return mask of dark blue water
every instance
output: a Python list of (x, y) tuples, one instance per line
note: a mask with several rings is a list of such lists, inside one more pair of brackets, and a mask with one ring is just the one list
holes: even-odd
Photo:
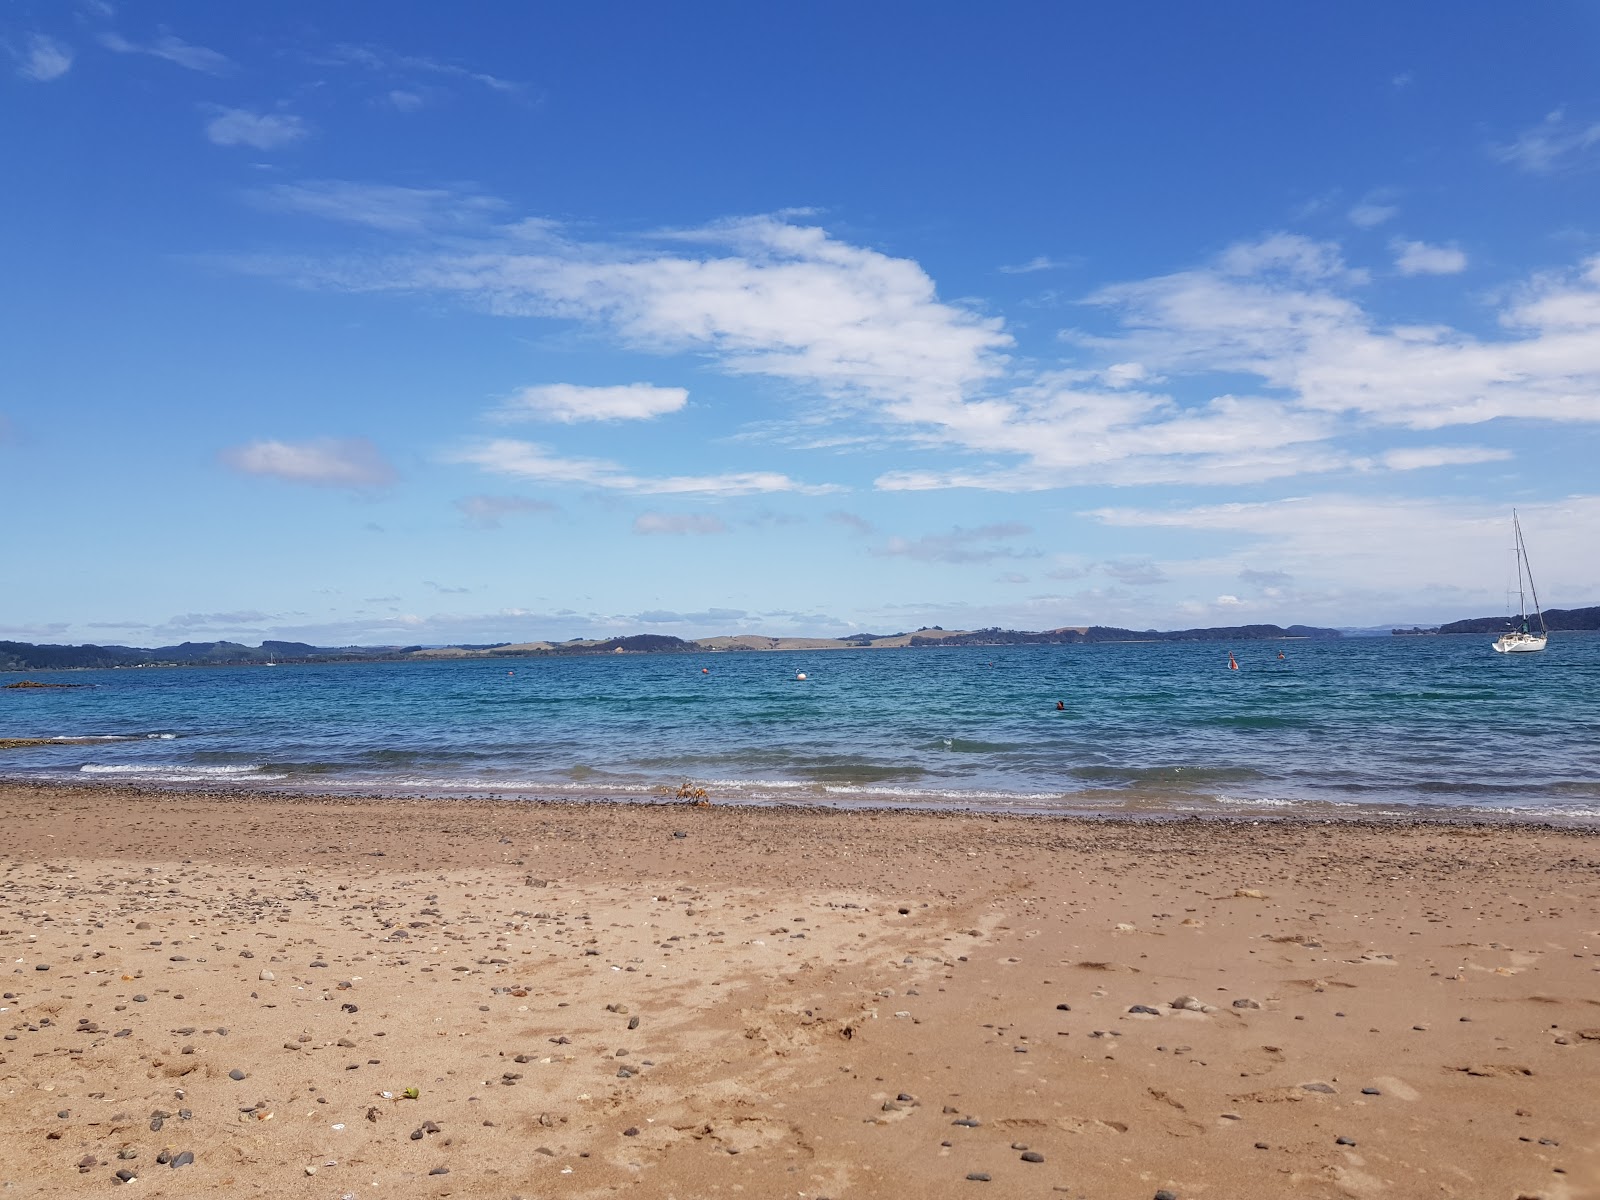
[(1494, 655), (1487, 637), (1389, 638), (1234, 645), (1241, 669), (1231, 672), (1221, 643), (712, 654), (34, 673), (34, 678), (91, 685), (69, 690), (0, 690), (0, 737), (103, 737), (101, 743), (0, 751), (0, 775), (59, 781), (448, 796), (480, 794), (653, 800), (690, 781), (718, 801), (909, 805), (1019, 811), (1401, 813), (1462, 812), (1600, 822), (1600, 635), (1561, 633), (1541, 655)]

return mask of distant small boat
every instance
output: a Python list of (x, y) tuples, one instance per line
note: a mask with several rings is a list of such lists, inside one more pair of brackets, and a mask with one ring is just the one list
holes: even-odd
[[(1502, 634), (1492, 645), (1493, 650), (1500, 653), (1526, 653), (1546, 650), (1548, 634), (1537, 597), (1518, 517), (1514, 509), (1513, 514), (1518, 572), (1519, 603), (1520, 615), (1518, 628)], [(1532, 594), (1536, 620), (1540, 628), (1538, 633), (1532, 632), (1527, 611), (1527, 596)]]

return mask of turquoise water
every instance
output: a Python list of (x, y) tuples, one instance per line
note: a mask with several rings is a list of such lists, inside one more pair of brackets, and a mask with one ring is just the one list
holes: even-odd
[(654, 800), (690, 781), (719, 802), (899, 805), (1018, 811), (1365, 814), (1462, 812), (1600, 823), (1600, 634), (1556, 634), (1545, 654), (1496, 656), (1485, 637), (1385, 638), (1234, 645), (1241, 670), (1227, 669), (1228, 646), (1217, 643), (713, 654), (33, 673), (34, 678), (88, 685), (73, 690), (0, 690), (0, 737), (100, 737), (99, 743), (0, 751), (0, 776), (50, 781), (442, 796), (480, 795)]

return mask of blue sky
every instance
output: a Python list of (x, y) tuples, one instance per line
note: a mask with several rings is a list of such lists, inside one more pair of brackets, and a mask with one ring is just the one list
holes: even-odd
[(0, 189), (0, 314), (6, 334), (0, 402), (0, 484), (9, 584), (0, 603), (0, 638), (140, 643), (284, 636), (323, 644), (525, 640), (633, 632), (842, 634), (918, 627), (1429, 622), (1505, 611), (1512, 507), (1520, 509), (1545, 607), (1600, 603), (1600, 10), (1589, 4), (747, 5), (104, 4), (12, 3), (0, 16), (6, 186)]

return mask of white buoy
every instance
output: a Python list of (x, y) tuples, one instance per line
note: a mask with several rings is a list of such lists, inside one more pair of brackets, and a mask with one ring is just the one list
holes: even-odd
[(803, 672), (798, 672), (795, 678), (799, 681), (803, 681), (807, 679), (807, 675)]

